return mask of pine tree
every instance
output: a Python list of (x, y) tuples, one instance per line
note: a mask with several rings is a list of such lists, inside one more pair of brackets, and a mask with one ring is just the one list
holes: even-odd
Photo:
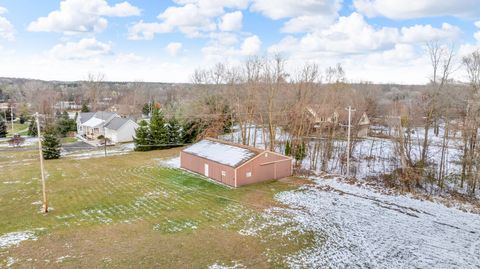
[(43, 147), (42, 150), (44, 159), (48, 160), (49, 159), (56, 159), (60, 158), (61, 148), (61, 143), (55, 132), (54, 128), (50, 127), (48, 128), (47, 128), (43, 136), (42, 143)]
[(84, 103), (82, 106), (81, 111), (82, 113), (89, 112), (90, 112), (90, 110), (88, 106)]
[(172, 117), (168, 122), (167, 126), (168, 144), (170, 144), (171, 147), (177, 146), (182, 143), (181, 138), (181, 127), (177, 120), (176, 119)]
[(183, 124), (182, 129), (181, 142), (185, 144), (189, 144), (194, 142), (198, 136), (199, 130), (195, 121), (188, 121)]
[(13, 115), (13, 120), (15, 120), (16, 116), (14, 112), (13, 112), (10, 104), (9, 104), (7, 109), (5, 113), (6, 115), (6, 119), (8, 122), (12, 121), (12, 117)]
[(143, 107), (142, 106), (142, 111), (143, 115), (148, 116), (149, 116), (152, 108), (153, 108), (153, 105), (150, 101), (149, 103), (145, 103)]
[(4, 119), (2, 118), (0, 118), (0, 138), (2, 138), (6, 137), (7, 133), (7, 126)]
[(135, 151), (146, 151), (151, 150), (151, 147), (149, 141), (149, 129), (148, 125), (146, 121), (142, 120), (139, 124), (139, 126), (136, 130), (136, 133), (134, 139)]
[(27, 135), (28, 134), (29, 136), (36, 137), (37, 135), (37, 128), (35, 119), (31, 119), (30, 122), (28, 129)]
[(287, 140), (286, 142), (285, 149), (285, 154), (286, 156), (290, 156), (291, 154), (291, 148), (290, 141)]
[(295, 147), (295, 157), (297, 164), (302, 162), (301, 161), (306, 157), (307, 152), (306, 151), (306, 147), (305, 142), (303, 142), (299, 144)]
[(164, 145), (168, 144), (167, 130), (165, 126), (165, 122), (164, 117), (160, 110), (158, 108), (154, 107), (150, 121), (150, 136), (151, 140), (149, 144), (150, 145), (152, 146), (152, 149), (158, 149), (167, 148)]

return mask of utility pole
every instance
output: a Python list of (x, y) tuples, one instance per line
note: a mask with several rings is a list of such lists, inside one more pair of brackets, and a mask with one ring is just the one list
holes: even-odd
[(10, 109), (11, 123), (12, 133), (12, 137), (14, 134), (14, 130), (13, 115), (13, 108), (11, 105)]
[(37, 112), (35, 113), (37, 129), (38, 145), (39, 155), (40, 159), (41, 177), (42, 182), (43, 202), (43, 211), (44, 213), (48, 213), (48, 203), (46, 191), (45, 175), (44, 170), (44, 161), (42, 149), (41, 132), (40, 124), (39, 119), (39, 113)]
[(347, 146), (347, 174), (346, 172), (347, 179), (350, 175), (350, 149), (351, 131), (351, 112), (357, 110), (352, 109), (351, 106), (347, 106), (349, 107), (345, 109), (348, 111), (348, 127)]
[[(107, 154), (107, 147), (106, 142), (107, 144), (106, 140), (107, 141), (106, 137), (105, 128), (105, 123), (102, 123), (103, 127), (102, 125), (103, 130), (104, 142), (104, 155), (106, 158)], [(103, 110), (102, 112), (102, 120), (103, 118)]]

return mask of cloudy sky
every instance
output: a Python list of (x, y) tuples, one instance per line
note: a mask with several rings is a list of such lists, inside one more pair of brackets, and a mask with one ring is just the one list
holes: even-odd
[[(211, 65), (219, 61), (235, 65), (251, 55), (264, 55), (280, 53), (287, 58), (289, 71), (293, 72), (306, 62), (316, 62), (323, 68), (339, 63), (343, 65), (350, 80), (359, 81), (408, 83), (424, 83), (428, 81), (429, 68), (424, 46), (427, 41), (435, 40), (454, 45), (459, 57), (480, 47), (480, 8), (479, 0), (282, 0), (132, 0), (125, 1), (107, 0), (65, 0), (61, 1), (45, 0), (0, 0), (0, 77), (21, 77), (54, 80), (84, 80), (89, 72), (103, 72), (108, 80), (135, 81), (188, 82), (194, 69)], [(455, 75), (462, 80), (462, 74), (460, 70)]]

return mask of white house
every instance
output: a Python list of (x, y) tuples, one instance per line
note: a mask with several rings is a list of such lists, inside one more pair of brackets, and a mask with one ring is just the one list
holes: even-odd
[(139, 126), (137, 123), (130, 119), (125, 118), (121, 118), (115, 117), (110, 122), (105, 125), (105, 137), (109, 138), (113, 143), (119, 143), (132, 141), (135, 135), (135, 131)]
[(117, 113), (101, 111), (99, 112), (95, 112), (79, 113), (77, 120), (77, 134), (85, 138), (93, 140), (97, 139), (98, 137), (102, 135), (109, 139), (113, 143), (132, 141), (135, 134), (135, 131), (138, 126), (133, 120), (120, 117)]

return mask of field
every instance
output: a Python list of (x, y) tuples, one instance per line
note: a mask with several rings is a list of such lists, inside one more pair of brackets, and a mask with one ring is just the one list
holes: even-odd
[(109, 151), (120, 155), (104, 157), (95, 150), (67, 155), (60, 160), (46, 161), (48, 191), (51, 211), (47, 214), (41, 213), (41, 189), (37, 156), (31, 149), (0, 151), (0, 268), (100, 268), (356, 268), (479, 268), (480, 261), (480, 215), (466, 212), (480, 209), (452, 204), (450, 208), (434, 201), (423, 201), (404, 195), (330, 176), (305, 179), (291, 178), (234, 189), (215, 184), (198, 176), (172, 167), (175, 163), (172, 158), (178, 156), (178, 149), (140, 153), (124, 151), (129, 145), (122, 145), (119, 151)]
[(46, 161), (48, 176), (48, 190), (51, 212), (45, 215), (40, 213), (41, 187), (39, 177), (39, 165), (34, 151), (2, 152), (0, 156), (0, 185), (0, 266), (41, 267), (135, 267), (139, 265), (147, 267), (206, 267), (214, 265), (231, 265), (237, 261), (246, 266), (259, 268), (282, 266), (284, 262), (277, 260), (266, 261), (263, 254), (268, 250), (282, 255), (296, 251), (312, 243), (308, 234), (290, 239), (281, 238), (264, 242), (258, 238), (242, 236), (238, 231), (244, 227), (246, 221), (276, 203), (272, 198), (274, 193), (292, 188), (293, 179), (282, 182), (273, 182), (235, 190), (215, 184), (177, 169), (162, 168), (159, 164), (161, 159), (177, 155), (178, 149), (145, 153), (131, 153), (126, 155), (81, 160), (65, 159)]

